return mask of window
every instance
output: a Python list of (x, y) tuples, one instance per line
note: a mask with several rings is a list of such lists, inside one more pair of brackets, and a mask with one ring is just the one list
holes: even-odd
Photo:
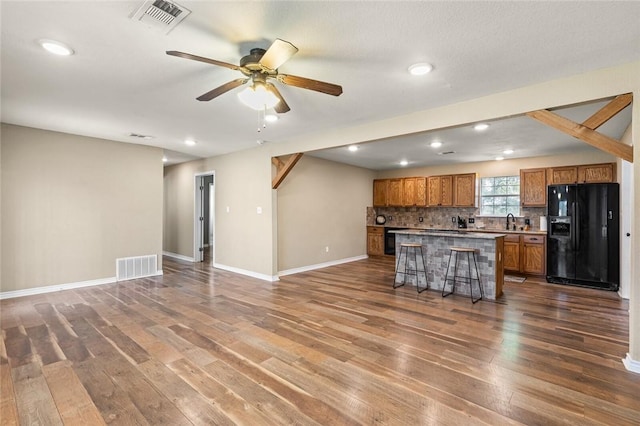
[(519, 216), (520, 202), (520, 180), (519, 176), (505, 176), (503, 177), (487, 177), (481, 179), (481, 215), (501, 216), (505, 216), (509, 213)]

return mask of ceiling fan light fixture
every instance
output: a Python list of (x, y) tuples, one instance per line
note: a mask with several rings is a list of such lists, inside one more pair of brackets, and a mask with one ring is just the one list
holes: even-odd
[(184, 143), (188, 146), (194, 146), (196, 145), (196, 141), (192, 139), (186, 139)]
[(406, 160), (402, 160), (401, 162), (400, 160), (400, 165), (403, 166), (403, 167), (408, 165), (410, 163)]
[(356, 145), (351, 145), (347, 147), (350, 152), (354, 152), (358, 151), (359, 147)]
[(503, 151), (503, 154), (508, 155), (515, 153), (513, 149), (507, 149)]
[(278, 121), (279, 117), (276, 114), (272, 113), (267, 113), (264, 118), (266, 122), (272, 123)]
[(417, 76), (424, 75), (429, 73), (433, 70), (433, 66), (431, 64), (427, 63), (418, 63), (411, 65), (408, 69), (409, 73), (412, 75)]
[(431, 142), (430, 146), (433, 148), (438, 148), (442, 146), (442, 142), (438, 141), (433, 141), (435, 142)]
[(251, 108), (258, 111), (273, 108), (280, 102), (279, 98), (272, 92), (267, 89), (264, 84), (254, 83), (253, 85), (249, 86), (239, 93), (238, 92), (238, 97), (242, 103)]
[(475, 125), (474, 126), (474, 130), (479, 131), (483, 131), (488, 129), (489, 128), (489, 124), (485, 123), (479, 123)]
[(72, 48), (61, 42), (53, 40), (46, 39), (42, 39), (37, 42), (41, 45), (42, 49), (43, 48), (49, 52), (56, 55), (63, 56), (68, 56), (73, 55), (74, 51)]

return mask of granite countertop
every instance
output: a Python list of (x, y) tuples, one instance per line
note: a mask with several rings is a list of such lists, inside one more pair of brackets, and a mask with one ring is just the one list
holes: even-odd
[(519, 234), (542, 235), (547, 235), (547, 231), (533, 230), (526, 231), (524, 230), (512, 230), (488, 228), (432, 228), (434, 227), (426, 228), (403, 227), (396, 225), (391, 226), (387, 225), (367, 225), (370, 226), (385, 228), (386, 227), (401, 228), (405, 230), (413, 230), (426, 232), (427, 231), (432, 231), (439, 232), (450, 231), (454, 233), (487, 233), (496, 234), (494, 233), (503, 234)]
[(391, 233), (410, 235), (421, 235), (430, 236), (451, 237), (464, 238), (487, 239), (493, 239), (506, 236), (502, 233), (497, 233), (475, 232), (467, 230), (449, 229), (400, 229), (389, 231)]

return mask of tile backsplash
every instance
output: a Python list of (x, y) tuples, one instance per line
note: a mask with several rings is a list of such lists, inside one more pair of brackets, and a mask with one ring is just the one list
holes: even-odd
[[(457, 228), (457, 221), (452, 223), (452, 218), (460, 216), (468, 222), (468, 218), (475, 218), (475, 223), (471, 224), (467, 223), (468, 229), (504, 229), (506, 225), (506, 217), (496, 217), (478, 216), (480, 210), (476, 208), (457, 208), (437, 207), (433, 208), (419, 207), (367, 207), (367, 225), (375, 225), (375, 216), (382, 214), (387, 218), (385, 226), (396, 227), (427, 228)], [(517, 231), (525, 227), (525, 219), (530, 219), (530, 230), (535, 231), (540, 230), (540, 217), (545, 215), (545, 207), (537, 208), (522, 208), (521, 215), (516, 217), (516, 225)], [(422, 216), (422, 222), (419, 221)]]

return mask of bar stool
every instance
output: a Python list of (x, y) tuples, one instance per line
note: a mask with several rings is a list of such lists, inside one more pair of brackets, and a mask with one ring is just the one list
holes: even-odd
[[(428, 282), (427, 278), (426, 265), (422, 248), (422, 245), (418, 243), (400, 243), (400, 250), (396, 266), (396, 272), (394, 278), (393, 288), (397, 288), (405, 285), (407, 275), (416, 275), (416, 284), (417, 292), (420, 293), (428, 289)], [(407, 269), (407, 264), (409, 255), (409, 251), (412, 251), (414, 255), (415, 269), (411, 270)], [(425, 288), (420, 289), (419, 284), (419, 278), (421, 272), (423, 274), (425, 281)], [(405, 254), (404, 267), (402, 271), (399, 269), (403, 251), (403, 249)], [(422, 263), (422, 270), (419, 269), (417, 260), (418, 250), (419, 250)], [(403, 280), (401, 284), (396, 283), (399, 274), (403, 274)]]
[[(474, 304), (483, 298), (483, 292), (478, 271), (476, 257), (476, 249), (464, 247), (450, 247), (450, 254), (446, 273), (442, 291), (442, 297), (445, 297), (454, 293), (455, 289), (455, 285), (457, 280), (469, 282), (471, 302)], [(467, 276), (461, 276), (457, 275), (458, 271), (458, 261), (461, 253), (467, 255), (467, 260), (469, 275)], [(480, 291), (480, 297), (475, 300), (473, 296), (473, 287), (472, 282), (477, 280)], [(452, 257), (455, 252), (455, 260), (453, 272), (453, 277), (449, 279), (449, 271)], [(449, 280), (453, 280), (452, 288), (450, 292), (445, 293), (446, 285)], [(473, 260), (474, 266), (476, 273), (476, 278), (472, 278), (471, 273), (471, 260)]]

